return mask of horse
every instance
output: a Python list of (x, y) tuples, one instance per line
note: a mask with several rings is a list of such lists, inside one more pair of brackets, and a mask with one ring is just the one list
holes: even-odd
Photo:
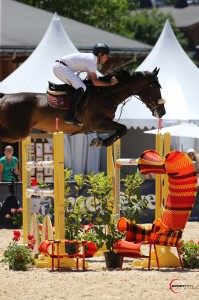
[[(108, 133), (108, 137), (104, 138), (96, 138), (92, 140), (90, 146), (98, 147), (103, 146), (107, 147), (112, 145), (118, 139), (127, 133), (127, 129), (125, 125), (118, 123), (114, 120), (115, 115), (118, 105), (122, 103), (135, 94), (150, 110), (154, 117), (160, 118), (166, 113), (163, 100), (161, 94), (161, 87), (157, 77), (159, 69), (155, 68), (152, 72), (147, 71), (141, 72), (135, 71), (131, 73), (126, 71), (121, 71), (113, 75), (117, 78), (118, 83), (112, 86), (103, 87), (93, 86), (90, 80), (85, 80), (85, 84), (87, 85), (87, 89), (79, 106), (77, 116), (82, 122), (84, 126), (78, 126), (64, 123), (64, 118), (66, 115), (67, 109), (62, 109), (54, 108), (50, 106), (47, 100), (47, 94), (43, 93), (31, 93), (27, 92), (8, 94), (4, 94), (0, 93), (0, 140), (11, 143), (23, 140), (30, 134), (33, 128), (46, 132), (55, 132), (55, 120), (59, 118), (59, 130), (66, 134), (89, 133), (95, 132), (98, 133)], [(106, 80), (106, 75), (102, 79)]]

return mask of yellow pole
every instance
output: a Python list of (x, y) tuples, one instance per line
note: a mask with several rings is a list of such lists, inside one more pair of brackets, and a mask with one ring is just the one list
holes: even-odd
[[(169, 185), (168, 180), (168, 175), (166, 174), (164, 174), (163, 177), (164, 184), (162, 190), (163, 194), (163, 198), (162, 202), (163, 208), (165, 205), (167, 200), (168, 194), (168, 189)], [(170, 152), (170, 144), (171, 142), (170, 133), (165, 133), (164, 136), (164, 153), (163, 151), (164, 157)]]
[(114, 170), (113, 172), (114, 168), (113, 154), (112, 150), (113, 152), (113, 146), (109, 146), (107, 149), (107, 174), (113, 174)]
[(58, 173), (58, 156), (57, 137), (57, 133), (56, 131), (53, 135), (53, 151), (54, 169), (54, 219), (55, 235), (55, 239), (60, 239), (59, 232), (59, 222), (58, 207), (59, 203), (58, 202), (58, 188), (59, 190), (58, 183), (58, 179), (57, 181)]
[(63, 239), (65, 238), (65, 234), (64, 213), (64, 137), (63, 132), (55, 132), (53, 135), (54, 160), (54, 209), (55, 231), (55, 239)]
[(58, 182), (59, 188), (58, 193), (59, 205), (58, 209), (59, 217), (59, 223), (60, 239), (65, 239), (65, 219), (64, 200), (64, 136), (63, 132), (59, 132), (58, 135), (58, 150), (59, 154), (58, 159)]
[(108, 147), (107, 152), (107, 174), (112, 175), (112, 178), (114, 178), (113, 189), (113, 195), (114, 201), (113, 214), (118, 216), (117, 217), (121, 216), (120, 215), (120, 170), (115, 167), (115, 164), (116, 160), (120, 158), (121, 152), (121, 144), (120, 140), (116, 140), (113, 145)]
[(31, 198), (27, 198), (26, 195), (26, 190), (27, 188), (31, 188), (31, 177), (30, 172), (27, 172), (26, 167), (26, 162), (31, 160), (31, 140), (29, 136), (27, 139), (22, 142), (22, 197), (23, 217), (23, 244), (27, 243), (27, 237), (29, 233), (30, 235), (31, 219), (31, 205), (32, 203)]
[[(156, 196), (155, 219), (161, 217), (161, 211), (162, 193), (162, 187), (161, 174), (156, 174), (155, 177), (155, 194)], [(156, 135), (156, 151), (161, 154), (162, 154), (163, 148), (163, 138), (161, 134), (159, 133), (157, 134)]]

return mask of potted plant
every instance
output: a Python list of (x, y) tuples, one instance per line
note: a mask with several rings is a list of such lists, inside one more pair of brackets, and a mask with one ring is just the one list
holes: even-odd
[(106, 264), (108, 268), (115, 267), (119, 267), (121, 262), (121, 256), (117, 255), (114, 251), (113, 246), (115, 242), (123, 237), (123, 233), (118, 232), (116, 224), (117, 224), (116, 220), (113, 215), (114, 200), (112, 194), (113, 181), (111, 176), (109, 175), (106, 176), (103, 172), (96, 174), (91, 174), (87, 176), (86, 183), (88, 187), (87, 193), (92, 197), (91, 203), (92, 211), (88, 214), (87, 218), (92, 218), (93, 223), (92, 230), (95, 231), (96, 237), (96, 243), (99, 249), (104, 245), (106, 246), (106, 250), (104, 253)]
[(28, 235), (29, 244), (25, 245), (16, 243), (20, 240), (21, 235), (19, 231), (16, 230), (12, 232), (14, 233), (13, 242), (9, 244), (7, 248), (4, 253), (4, 259), (2, 259), (2, 262), (9, 263), (9, 268), (15, 271), (26, 271), (29, 264), (33, 265), (35, 264), (34, 259), (31, 252), (34, 247), (35, 240), (33, 235)]
[(183, 263), (185, 268), (189, 268), (193, 269), (195, 268), (199, 268), (199, 242), (197, 243), (196, 243), (192, 240), (187, 241), (189, 242), (184, 242), (184, 240), (181, 240), (180, 243), (181, 246), (180, 249), (179, 248), (182, 257)]

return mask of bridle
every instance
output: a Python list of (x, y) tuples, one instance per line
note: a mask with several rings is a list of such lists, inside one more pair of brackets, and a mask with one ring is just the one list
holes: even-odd
[[(120, 81), (117, 82), (120, 83), (122, 85), (132, 93), (132, 95), (130, 96), (122, 102), (122, 105), (120, 114), (119, 119), (120, 119), (124, 106), (127, 102), (131, 100), (132, 96), (136, 98), (146, 105), (150, 110), (155, 117), (157, 113), (157, 109), (159, 105), (164, 103), (165, 101), (161, 98), (157, 100), (151, 100), (150, 102), (147, 100), (142, 96), (135, 95), (136, 91), (132, 92), (132, 91), (126, 84)], [(152, 96), (151, 98), (153, 99), (154, 91), (154, 89), (158, 89), (159, 87), (161, 90), (161, 86), (159, 83), (158, 78), (150, 75), (149, 72), (146, 71), (141, 73), (145, 74), (143, 75), (148, 77), (149, 85), (150, 92)]]

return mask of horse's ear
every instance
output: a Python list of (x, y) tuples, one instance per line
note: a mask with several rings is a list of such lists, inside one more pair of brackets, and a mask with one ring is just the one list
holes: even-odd
[(157, 76), (159, 72), (160, 68), (158, 70), (157, 67), (155, 67), (155, 68), (152, 73), (153, 73)]

